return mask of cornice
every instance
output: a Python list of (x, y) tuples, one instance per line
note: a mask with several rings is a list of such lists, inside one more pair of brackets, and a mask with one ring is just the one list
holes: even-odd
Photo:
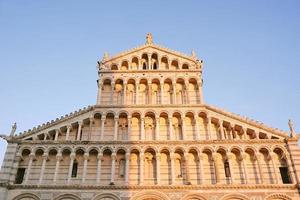
[(189, 70), (184, 69), (170, 70), (163, 70), (157, 69), (155, 70), (102, 70), (98, 72), (101, 74), (110, 74), (108, 73), (114, 74), (135, 73), (135, 74), (139, 73), (141, 74), (146, 72), (147, 73), (151, 73), (155, 74), (160, 73), (178, 73), (191, 72), (189, 73), (198, 72), (202, 72), (202, 69), (187, 69)]

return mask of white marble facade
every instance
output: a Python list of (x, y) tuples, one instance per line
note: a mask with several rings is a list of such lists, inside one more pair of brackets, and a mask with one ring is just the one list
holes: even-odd
[(0, 175), (0, 199), (7, 200), (178, 200), (230, 200), (299, 200), (300, 151), (297, 145), (297, 135), (290, 136), (286, 132), (271, 128), (263, 124), (209, 105), (204, 103), (202, 89), (202, 61), (197, 58), (194, 52), (190, 55), (185, 55), (157, 45), (153, 43), (152, 36), (148, 34), (146, 44), (111, 57), (106, 52), (102, 60), (98, 62), (98, 92), (96, 104), (44, 124), (15, 136), (4, 137), (9, 143)]

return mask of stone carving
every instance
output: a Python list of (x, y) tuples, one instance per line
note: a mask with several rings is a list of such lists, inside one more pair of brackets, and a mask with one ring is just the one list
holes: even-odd
[(10, 135), (12, 138), (14, 136), (17, 128), (17, 126), (16, 121), (12, 126), (11, 132)]
[(146, 44), (152, 44), (153, 42), (153, 38), (151, 33), (148, 33), (146, 37)]
[(102, 60), (104, 62), (108, 60), (109, 58), (109, 54), (106, 52), (105, 52), (103, 57)]
[(291, 119), (288, 120), (288, 124), (290, 131), (290, 136), (292, 137), (296, 137), (296, 133), (295, 132), (293, 123)]

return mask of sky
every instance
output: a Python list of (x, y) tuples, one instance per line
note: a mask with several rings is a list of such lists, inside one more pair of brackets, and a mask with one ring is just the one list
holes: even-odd
[[(300, 132), (300, 1), (295, 0), (283, 1), (278, 0), (212, 1), (189, 0), (185, 1), (154, 0), (148, 1), (135, 0), (131, 1), (67, 1), (20, 1), (1, 0), (0, 5), (0, 134), (9, 134), (13, 123), (17, 122), (17, 132), (23, 131), (89, 105), (94, 105), (96, 101), (97, 89), (96, 81), (97, 77), (96, 64), (106, 51), (111, 55), (144, 44), (146, 33), (152, 32), (154, 43), (188, 54), (194, 49), (199, 58), (204, 60), (203, 77), (204, 83), (203, 90), (206, 103), (262, 122), (272, 127), (288, 131), (288, 118), (293, 120), (296, 132)], [(6, 142), (0, 139), (0, 165), (6, 148)]]

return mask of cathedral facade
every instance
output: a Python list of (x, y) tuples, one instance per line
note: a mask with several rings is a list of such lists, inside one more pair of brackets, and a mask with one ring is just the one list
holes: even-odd
[(151, 34), (147, 34), (146, 44), (111, 57), (106, 52), (102, 60), (98, 62), (98, 88), (97, 103), (66, 115), (19, 134), (15, 136), (13, 129), (10, 136), (1, 136), (8, 141), (8, 145), (0, 175), (0, 200), (299, 200), (300, 176), (300, 150), (298, 146), (298, 137), (289, 121), (290, 133), (275, 129), (253, 120), (234, 114), (204, 103), (202, 88), (202, 72), (203, 62), (197, 58), (196, 54), (187, 55), (165, 48), (153, 43)]

